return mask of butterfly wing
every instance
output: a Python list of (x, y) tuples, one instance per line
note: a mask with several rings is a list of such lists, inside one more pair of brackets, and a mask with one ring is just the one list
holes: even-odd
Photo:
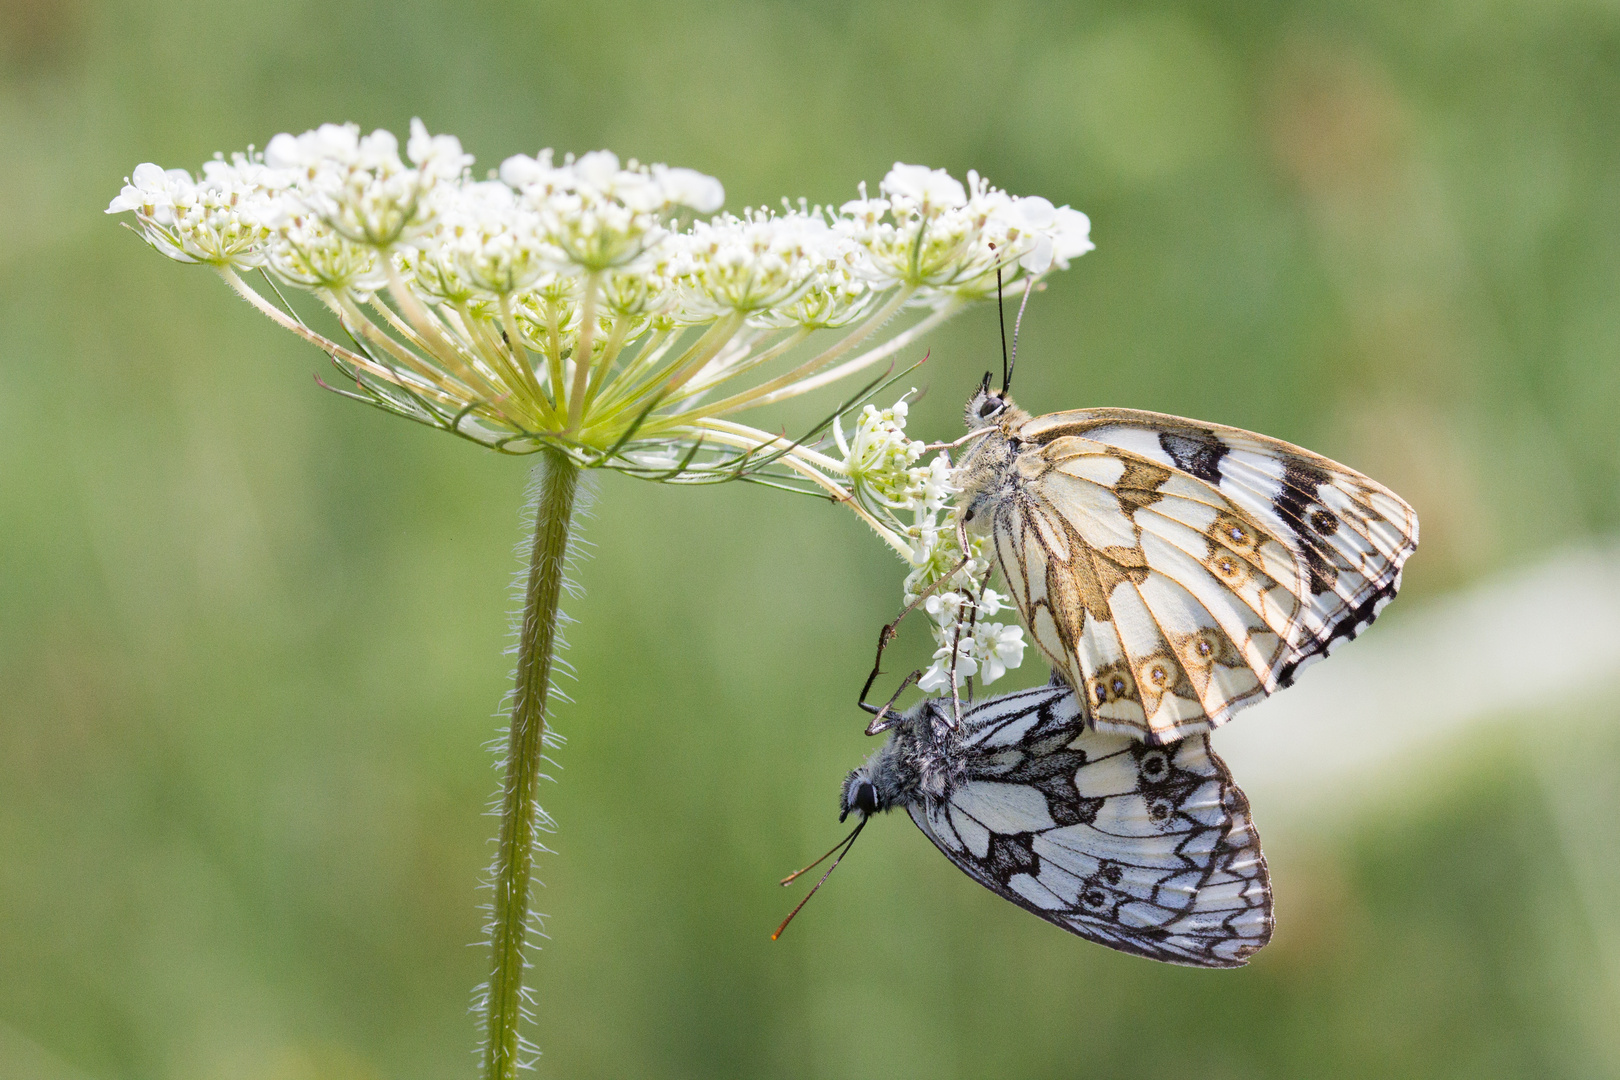
[(1072, 689), (1054, 686), (992, 700), (967, 715), (967, 775), (941, 799), (920, 799), (907, 807), (915, 823), (961, 870), (999, 895), (1084, 938), (1121, 951), (1177, 964), (1207, 967), (1239, 967), (1270, 939), (1273, 922), (1269, 878), (1246, 798), (1203, 736), (1166, 747), (1150, 746), (1128, 736), (1102, 734), (1088, 727)]
[(1335, 462), (1275, 439), (1240, 430), (1143, 411), (1108, 409), (1057, 413), (1027, 421), (1019, 428), (1014, 493), (996, 504), (991, 528), (1000, 565), (1037, 645), (1084, 696), (1095, 727), (1163, 744), (1213, 729), (1239, 710), (1290, 684), (1302, 668), (1364, 630), (1399, 589), (1402, 565), (1417, 546), (1418, 521), (1410, 506), (1382, 485)]

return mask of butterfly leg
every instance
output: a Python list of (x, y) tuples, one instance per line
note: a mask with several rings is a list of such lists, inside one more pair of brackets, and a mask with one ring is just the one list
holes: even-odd
[[(915, 681), (921, 677), (922, 671), (915, 670), (905, 678), (881, 710), (864, 701), (865, 693), (863, 692), (860, 704), (862, 708), (874, 713), (874, 717), (866, 730), (866, 735), (875, 735), (893, 726), (899, 720), (891, 712), (900, 695)], [(867, 689), (869, 690), (871, 680), (869, 680)]]
[(897, 633), (900, 622), (951, 579), (966, 565), (967, 560), (965, 556), (944, 575), (926, 588), (909, 603), (893, 621), (881, 628), (879, 636), (876, 656), (873, 668), (860, 695), (861, 706), (868, 711), (873, 711), (873, 707), (865, 703), (865, 699), (876, 679), (881, 673), (881, 662), (884, 651)]
[[(967, 630), (970, 641), (976, 629), (976, 624), (979, 607), (979, 596), (971, 592), (968, 592), (970, 607)], [(973, 676), (968, 676), (965, 680), (968, 700), (971, 702), (975, 697)]]
[(949, 668), (953, 709), (951, 726), (959, 730), (962, 725), (962, 714), (957, 665), (960, 654), (962, 622), (959, 613), (953, 630), (951, 663)]
[(912, 679), (920, 677), (921, 672), (915, 672), (904, 680), (891, 699), (888, 705), (881, 709), (867, 702), (866, 698), (881, 673), (880, 666), (882, 654), (888, 642), (894, 636), (896, 623), (891, 623), (882, 628), (879, 639), (877, 660), (865, 683), (859, 696), (858, 704), (864, 710), (880, 716), (894, 701)]
[[(952, 652), (950, 671), (953, 707), (952, 726), (960, 730), (962, 711), (957, 668), (962, 632), (962, 621), (959, 614), (953, 631)], [(956, 522), (959, 546), (964, 556), (954, 569), (941, 580), (950, 580), (969, 560), (969, 549), (964, 519), (959, 516)], [(972, 634), (977, 613), (977, 598), (969, 591), (968, 596), (973, 609), (968, 622), (968, 631)], [(970, 678), (968, 692), (970, 700), (973, 692)]]
[[(972, 440), (977, 439), (994, 430), (993, 426), (978, 428), (955, 440), (947, 442), (925, 444), (925, 451), (947, 451), (958, 447)], [(950, 463), (950, 455), (946, 454), (947, 463)]]

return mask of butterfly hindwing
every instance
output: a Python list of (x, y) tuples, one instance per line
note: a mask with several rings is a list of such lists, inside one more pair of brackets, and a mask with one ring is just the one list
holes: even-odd
[(940, 798), (921, 798), (907, 806), (915, 823), (958, 867), (996, 893), (1058, 925), (1102, 945), (1162, 961), (1205, 967), (1238, 967), (1269, 940), (1273, 923), (1269, 879), (1246, 799), (1203, 736), (1161, 748), (1087, 727), (1077, 698), (1067, 686), (1050, 686), (992, 700), (965, 715), (964, 777)]
[(1163, 744), (1209, 730), (1292, 681), (1300, 669), (1366, 628), (1399, 587), (1402, 565), (1418, 543), (1416, 514), (1396, 495), (1359, 473), (1281, 441), (1236, 429), (1132, 410), (1106, 409), (1057, 413), (1024, 421), (1011, 435), (1014, 482), (994, 503), (991, 526), (994, 550), (1035, 642), (1084, 697), (1095, 727)]

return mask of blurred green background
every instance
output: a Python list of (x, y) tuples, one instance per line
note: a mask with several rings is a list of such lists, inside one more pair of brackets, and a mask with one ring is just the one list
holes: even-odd
[[(1028, 408), (1123, 405), (1205, 417), (1294, 439), (1374, 474), (1420, 509), (1424, 545), (1386, 622), (1620, 523), (1620, 6), (1607, 0), (1098, 3), (331, 3), (0, 0), (0, 577), (0, 1078), (344, 1080), (473, 1076), (470, 988), (484, 977), (475, 885), (488, 858), (495, 711), (508, 684), (507, 617), (527, 466), (346, 403), (312, 383), (323, 359), (251, 312), (206, 271), (165, 262), (101, 211), (138, 161), (178, 166), (329, 120), (457, 132), (484, 166), (545, 145), (689, 165), (721, 177), (732, 209), (789, 195), (840, 202), (899, 160), (984, 172), (1000, 185), (1090, 212), (1097, 247), (1031, 305), (1017, 389)], [(1247, 970), (1221, 974), (1157, 966), (1081, 943), (973, 886), (902, 819), (882, 821), (780, 943), (767, 935), (799, 895), (774, 881), (833, 841), (838, 782), (871, 748), (853, 705), (877, 626), (895, 610), (901, 567), (848, 516), (818, 502), (742, 485), (682, 492), (609, 475), (600, 482), (568, 657), (582, 674), (555, 719), (568, 741), (544, 803), (561, 826), (541, 864), (550, 941), (536, 963), (543, 1077), (1620, 1076), (1620, 926), (1558, 833), (1558, 755), (1620, 771), (1612, 693), (1571, 702), (1549, 678), (1543, 708), (1500, 718), (1426, 756), (1419, 777), (1309, 825), (1256, 801), (1277, 884), (1278, 935)], [(937, 439), (959, 431), (959, 400), (996, 355), (994, 314), (980, 308), (935, 335), (912, 430)], [(1585, 823), (1605, 836), (1620, 820), (1612, 786)], [(1552, 769), (1527, 766), (1524, 731), (1555, 750)], [(1529, 627), (1522, 680), (1543, 679)], [(1044, 677), (1033, 657), (1012, 684)]]

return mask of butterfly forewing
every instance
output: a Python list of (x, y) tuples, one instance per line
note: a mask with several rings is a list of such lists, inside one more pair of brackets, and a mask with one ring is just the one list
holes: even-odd
[(1068, 686), (1052, 686), (989, 701), (965, 716), (965, 777), (941, 797), (920, 799), (907, 806), (914, 821), (956, 865), (997, 894), (1081, 936), (1109, 947), (1163, 961), (1206, 967), (1237, 967), (1268, 941), (1273, 927), (1269, 879), (1246, 799), (1203, 736), (1162, 748), (1087, 728), (1078, 700)]
[(1152, 413), (1110, 409), (1066, 412), (1030, 419), (1009, 433), (1012, 481), (993, 503), (991, 530), (997, 558), (1035, 642), (1084, 697), (1095, 727), (1163, 744), (1212, 729), (1240, 709), (1289, 684), (1302, 667), (1365, 628), (1399, 588), (1402, 564), (1416, 547), (1418, 525), (1410, 507), (1382, 485), (1325, 458), (1254, 433)]

